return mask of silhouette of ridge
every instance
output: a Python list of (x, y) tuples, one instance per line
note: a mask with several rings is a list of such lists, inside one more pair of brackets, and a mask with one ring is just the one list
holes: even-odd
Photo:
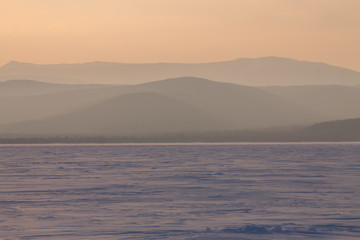
[(229, 61), (201, 63), (126, 63), (104, 62), (99, 61), (86, 63), (64, 64), (39, 64), (12, 62), (6, 64), (0, 68), (0, 81), (4, 81), (10, 79), (30, 79), (48, 82), (70, 83), (92, 83), (115, 84), (135, 84), (155, 81), (161, 79), (174, 78), (184, 76), (191, 76), (209, 79), (222, 82), (230, 82), (245, 85), (257, 86), (278, 85), (313, 85), (317, 84), (326, 85), (332, 84), (349, 85), (353, 85), (360, 84), (360, 72), (319, 62), (299, 61), (293, 59), (269, 56), (271, 57), (253, 58), (240, 58)]

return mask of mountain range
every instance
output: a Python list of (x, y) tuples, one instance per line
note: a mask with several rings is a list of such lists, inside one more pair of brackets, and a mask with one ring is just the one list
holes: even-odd
[(360, 73), (355, 71), (322, 63), (308, 62), (276, 57), (266, 57), (254, 59), (245, 58), (222, 62), (191, 64), (164, 63), (152, 64), (132, 64), (97, 62), (80, 64), (62, 64), (46, 65), (12, 62), (0, 67), (0, 136), (138, 136), (166, 134), (200, 134), (209, 133), (210, 138), (215, 139), (220, 135), (237, 139), (296, 139), (300, 140), (336, 138), (337, 135), (342, 139), (355, 139), (359, 132), (360, 104)]
[(104, 62), (96, 62), (77, 64), (49, 64), (43, 65), (39, 64), (23, 63), (13, 61), (6, 64), (0, 68), (0, 81), (12, 79), (28, 79), (54, 83), (72, 83), (91, 84), (100, 82), (103, 84), (136, 84), (155, 81), (162, 79), (172, 78), (184, 76), (191, 76), (209, 79), (216, 81), (234, 83), (243, 85), (256, 86), (283, 85), (281, 86), (308, 85), (330, 85), (334, 84), (343, 85), (353, 85), (360, 84), (360, 73), (356, 71), (322, 63), (295, 60), (291, 59), (275, 57), (266, 57), (262, 58), (242, 58), (230, 61), (192, 64), (168, 63), (134, 64)]
[(15, 80), (0, 83), (0, 111), (3, 115), (0, 119), (0, 134), (31, 135), (94, 135), (117, 136), (183, 132), (232, 131), (254, 131), (275, 128), (306, 127), (323, 121), (334, 121), (342, 119), (360, 117), (359, 105), (360, 95), (360, 88), (336, 85), (251, 87), (230, 83), (217, 82), (201, 78), (183, 77), (133, 85), (120, 86), (116, 85), (78, 85), (54, 84), (23, 80), (19, 81)]
[[(3, 97), (0, 103), (0, 111), (5, 115), (0, 120), (1, 124), (9, 124), (1, 131), (29, 133), (38, 133), (36, 125), (42, 126), (43, 133), (70, 133), (74, 132), (86, 134), (100, 133), (90, 124), (88, 129), (85, 129), (85, 122), (95, 121), (95, 116), (99, 116), (104, 120), (103, 125), (109, 129), (108, 133), (129, 133), (129, 128), (147, 133), (158, 131), (173, 131), (177, 130), (186, 131), (205, 130), (195, 122), (184, 120), (188, 124), (182, 128), (164, 128), (168, 123), (174, 121), (173, 116), (175, 115), (180, 119), (193, 118), (196, 113), (201, 114), (195, 118), (200, 119), (200, 115), (205, 128), (207, 122), (217, 119), (217, 123), (206, 129), (211, 130), (250, 129), (258, 128), (275, 127), (313, 122), (317, 119), (313, 113), (294, 103), (276, 95), (257, 88), (227, 83), (220, 83), (204, 79), (187, 77), (164, 80), (155, 82), (130, 86), (111, 86), (98, 88), (85, 86), (81, 89), (64, 90), (34, 96), (8, 97)], [(139, 119), (154, 119), (157, 115), (157, 122), (165, 129), (158, 129), (150, 125), (145, 130), (146, 123), (133, 128), (117, 125), (109, 125), (108, 121), (115, 123), (126, 118), (136, 123)], [(169, 105), (159, 108), (160, 101), (154, 101), (160, 98)], [(83, 125), (76, 130), (75, 128), (80, 120), (76, 119), (83, 119)], [(91, 111), (94, 117), (87, 117)], [(182, 113), (182, 118), (174, 113)], [(110, 111), (102, 111), (105, 109), (113, 109)], [(45, 129), (46, 124), (53, 127), (49, 127)], [(147, 108), (140, 108), (141, 104)]]

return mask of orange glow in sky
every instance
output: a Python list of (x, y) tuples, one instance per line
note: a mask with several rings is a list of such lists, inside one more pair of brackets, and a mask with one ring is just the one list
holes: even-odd
[(243, 57), (255, 57), (274, 56), (294, 58), (301, 60), (318, 61), (350, 68), (360, 71), (360, 0), (354, 0), (146, 0), (2, 0), (0, 11), (0, 65), (13, 60), (22, 62), (45, 63), (67, 63), (97, 61), (132, 62), (204, 62), (230, 60)]

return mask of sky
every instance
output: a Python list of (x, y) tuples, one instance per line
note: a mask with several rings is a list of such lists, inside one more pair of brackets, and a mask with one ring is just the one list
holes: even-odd
[(42, 64), (71, 63), (101, 61), (135, 63), (166, 62), (184, 62), (188, 63), (222, 61), (240, 58), (253, 58), (269, 56), (285, 57), (308, 61), (323, 62), (360, 71), (360, 0), (354, 0), (1, 0), (0, 17), (0, 66), (10, 61), (29, 62)]

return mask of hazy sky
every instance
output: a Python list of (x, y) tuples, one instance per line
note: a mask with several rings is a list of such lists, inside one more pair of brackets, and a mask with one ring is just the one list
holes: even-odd
[(302, 60), (319, 61), (360, 70), (360, 0), (354, 0), (1, 0), (0, 17), (0, 65), (13, 60), (24, 62), (45, 63), (67, 63), (96, 61), (137, 62), (203, 62), (229, 60), (242, 57), (252, 57), (273, 56), (288, 57)]

